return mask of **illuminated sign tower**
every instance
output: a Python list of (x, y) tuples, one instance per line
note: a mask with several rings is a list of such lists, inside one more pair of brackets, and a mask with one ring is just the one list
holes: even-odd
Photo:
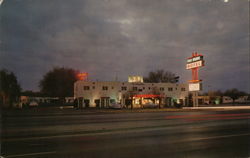
[(197, 100), (198, 93), (201, 89), (201, 81), (203, 81), (199, 79), (198, 72), (200, 67), (204, 66), (204, 64), (203, 55), (199, 54), (196, 52), (191, 54), (193, 55), (187, 59), (186, 69), (188, 70), (191, 69), (192, 71), (192, 80), (189, 81), (189, 91), (193, 92), (193, 106), (198, 106), (198, 98)]

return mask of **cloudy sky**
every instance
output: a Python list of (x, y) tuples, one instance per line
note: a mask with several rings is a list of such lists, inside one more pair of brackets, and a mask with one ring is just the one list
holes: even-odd
[(181, 77), (181, 83), (191, 79), (191, 70), (185, 70), (186, 58), (191, 56), (192, 52), (196, 51), (203, 54), (205, 59), (205, 66), (200, 71), (200, 78), (204, 80), (204, 90), (236, 88), (249, 92), (249, 29), (249, 0), (199, 0), (5, 0), (0, 7), (1, 22), (0, 41), (0, 69), (4, 68), (14, 72), (24, 90), (39, 90), (38, 83), (46, 72), (57, 66), (69, 67), (84, 72), (88, 72), (91, 80), (113, 81), (118, 76), (118, 80), (126, 81), (128, 75), (145, 75), (150, 71), (161, 69), (167, 70), (175, 73)]

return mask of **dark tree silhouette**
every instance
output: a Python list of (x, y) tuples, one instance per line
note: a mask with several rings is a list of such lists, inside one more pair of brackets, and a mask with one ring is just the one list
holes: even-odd
[(13, 106), (14, 101), (15, 102), (18, 102), (18, 100), (20, 96), (21, 88), (18, 82), (16, 77), (13, 72), (10, 72), (6, 70), (0, 70), (0, 105), (3, 106)]
[(153, 71), (149, 72), (148, 76), (146, 77), (144, 77), (144, 82), (151, 83), (161, 83), (159, 82), (168, 83), (177, 83), (179, 80), (179, 76), (177, 76), (173, 73), (169, 71), (159, 70), (155, 70), (157, 71)]
[(26, 96), (37, 97), (44, 97), (44, 95), (40, 92), (36, 92), (28, 90), (24, 91), (22, 91), (21, 94), (22, 96)]
[(40, 82), (39, 86), (41, 90), (42, 93), (47, 96), (54, 97), (59, 97), (62, 103), (64, 101), (65, 97), (73, 96), (74, 88), (74, 82), (77, 81), (77, 73), (79, 72), (70, 68), (54, 68), (54, 69), (45, 74), (43, 78)]

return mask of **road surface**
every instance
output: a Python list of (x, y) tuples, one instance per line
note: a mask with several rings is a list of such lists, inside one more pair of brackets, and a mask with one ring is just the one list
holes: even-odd
[(246, 158), (250, 157), (250, 110), (210, 111), (170, 112), (138, 112), (112, 113), (90, 112), (67, 109), (52, 113), (48, 111), (38, 111), (36, 109), (26, 112), (19, 111), (11, 112), (2, 112), (1, 151), (1, 155), (6, 158), (106, 158), (167, 158), (218, 158)]

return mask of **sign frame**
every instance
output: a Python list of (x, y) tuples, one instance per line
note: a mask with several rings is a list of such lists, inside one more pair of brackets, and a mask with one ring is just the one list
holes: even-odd
[(198, 83), (189, 83), (188, 86), (189, 91), (192, 92), (201, 91), (202, 89), (202, 83), (200, 82), (196, 82)]

